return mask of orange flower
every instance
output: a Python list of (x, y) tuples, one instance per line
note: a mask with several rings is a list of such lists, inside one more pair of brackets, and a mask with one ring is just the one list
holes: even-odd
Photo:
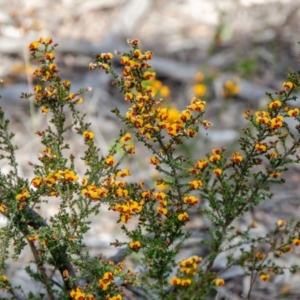
[(260, 259), (258, 260), (262, 260), (267, 256), (263, 253), (259, 252), (255, 254), (255, 258)]
[(69, 278), (69, 271), (67, 269), (63, 271), (63, 277), (67, 278), (68, 276)]
[(8, 208), (3, 204), (0, 204), (0, 211), (5, 213), (8, 212)]
[(160, 161), (157, 157), (153, 157), (153, 155), (150, 159), (150, 164), (156, 165), (160, 163)]

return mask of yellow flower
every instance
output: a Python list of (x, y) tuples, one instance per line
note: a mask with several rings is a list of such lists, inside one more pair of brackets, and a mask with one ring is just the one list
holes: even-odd
[(45, 114), (49, 112), (49, 110), (48, 106), (41, 106), (41, 108), (40, 108), (43, 114), (44, 112)]
[(108, 156), (110, 157), (107, 157), (105, 161), (107, 165), (112, 166), (115, 162), (114, 158), (112, 156)]
[(46, 59), (49, 60), (53, 60), (55, 57), (53, 53), (46, 53), (45, 56)]
[(193, 90), (195, 95), (201, 97), (204, 95), (205, 95), (206, 91), (206, 86), (203, 84), (195, 84)]
[(268, 281), (270, 278), (270, 274), (267, 274), (263, 273), (259, 276), (262, 281)]
[(121, 142), (125, 142), (132, 139), (132, 137), (130, 133), (126, 133), (126, 134), (122, 136), (120, 140)]
[(30, 43), (29, 47), (29, 51), (34, 51), (38, 48), (39, 44), (39, 42), (37, 41), (33, 41), (35, 42)]
[(295, 246), (300, 246), (300, 239), (296, 238), (295, 237), (292, 241)]
[(102, 62), (98, 63), (98, 67), (101, 69), (105, 70), (109, 70), (110, 69), (110, 65), (105, 63), (100, 63)]
[(18, 200), (22, 200), (22, 201), (27, 199), (29, 197), (29, 193), (27, 189), (26, 188), (22, 188), (22, 192), (21, 193), (16, 195), (16, 199)]
[(100, 289), (104, 290), (103, 291), (107, 290), (107, 289), (111, 282), (109, 281), (108, 283), (106, 280), (100, 279), (99, 281), (99, 285)]
[(166, 215), (168, 211), (165, 207), (158, 206), (157, 208), (157, 212), (162, 215)]
[(185, 213), (181, 213), (178, 215), (178, 219), (181, 221), (183, 221), (187, 220), (189, 216), (188, 216), (187, 212), (183, 212)]
[(258, 260), (262, 260), (267, 256), (263, 253), (259, 252), (255, 254), (255, 258), (260, 259)]
[(146, 51), (143, 56), (143, 59), (147, 60), (151, 60), (154, 53), (151, 51)]
[(143, 57), (143, 55), (140, 49), (135, 49), (133, 53), (134, 57), (137, 59), (142, 59)]
[(239, 86), (232, 81), (228, 80), (229, 81), (226, 81), (223, 87), (223, 96), (226, 97), (232, 96), (238, 94), (240, 90)]
[(182, 287), (183, 286), (187, 286), (191, 284), (191, 279), (187, 278), (189, 279), (182, 279), (181, 282)]
[(150, 164), (156, 165), (160, 163), (160, 160), (156, 157), (152, 156), (150, 159)]
[(118, 172), (117, 171), (117, 176), (120, 177), (125, 177), (130, 175), (131, 174), (129, 169), (127, 168), (123, 170), (122, 170)]
[(132, 100), (134, 96), (133, 95), (131, 92), (126, 92), (125, 95), (125, 100), (128, 101)]
[(274, 102), (273, 100), (270, 104), (269, 102), (268, 106), (271, 110), (272, 109), (280, 107), (282, 104), (280, 100), (276, 100)]
[(4, 275), (0, 275), (0, 280), (3, 281), (7, 281), (7, 277)]
[(278, 116), (276, 117), (271, 119), (269, 123), (271, 127), (272, 128), (276, 129), (282, 127), (283, 125), (283, 116)]
[(140, 241), (134, 241), (129, 243), (129, 247), (132, 249), (136, 249), (141, 247), (141, 245)]
[(258, 222), (257, 221), (253, 221), (252, 225), (251, 223), (251, 228), (258, 228)]
[(289, 110), (287, 113), (291, 118), (292, 116), (295, 117), (299, 115), (299, 109), (297, 108), (296, 108)]
[(81, 287), (77, 287), (76, 290), (72, 289), (70, 293), (70, 296), (75, 299), (77, 300), (82, 299), (86, 298), (85, 297), (85, 293), (81, 291), (83, 290), (82, 289)]
[(255, 149), (260, 152), (265, 152), (267, 150), (267, 146), (265, 144), (261, 144), (257, 143), (256, 142)]
[(153, 194), (156, 200), (157, 199), (158, 200), (162, 200), (166, 198), (166, 194), (162, 192), (157, 192), (153, 193)]
[(100, 56), (102, 59), (107, 60), (112, 59), (113, 58), (113, 54), (111, 53), (101, 53)]
[(204, 158), (205, 159), (201, 159), (196, 162), (195, 167), (199, 168), (200, 169), (205, 169), (208, 165), (208, 160)]
[(186, 196), (183, 198), (183, 202), (187, 204), (196, 205), (198, 204), (199, 200), (199, 199), (194, 196), (190, 195), (192, 196)]
[(274, 172), (270, 174), (269, 173), (269, 177), (274, 178), (278, 178), (281, 174), (281, 172)]
[(145, 79), (146, 80), (150, 80), (154, 78), (156, 74), (155, 72), (146, 71), (146, 73), (145, 71), (143, 75)]
[(64, 175), (64, 177), (67, 181), (72, 182), (77, 181), (79, 178), (74, 171), (70, 170), (65, 170)]
[(37, 234), (33, 236), (29, 236), (28, 239), (29, 241), (34, 242), (38, 239), (38, 235)]
[(36, 188), (38, 188), (40, 185), (42, 181), (42, 178), (40, 177), (36, 177), (32, 179), (31, 184)]
[(159, 92), (160, 92), (161, 96), (166, 98), (170, 96), (170, 91), (169, 87), (165, 86), (162, 86)]
[(94, 133), (89, 131), (85, 131), (84, 130), (83, 135), (86, 140), (92, 140), (94, 137)]
[(279, 157), (278, 156), (278, 153), (274, 151), (269, 153), (270, 157), (275, 158)]
[(218, 168), (216, 169), (214, 169), (213, 172), (216, 176), (220, 176), (222, 173), (223, 172), (222, 169)]
[(293, 89), (294, 84), (291, 82), (283, 82), (283, 87), (287, 90), (291, 89), (292, 87)]
[(277, 222), (277, 226), (280, 227), (284, 227), (286, 225), (286, 221), (282, 219), (279, 219)]
[(223, 286), (225, 283), (224, 279), (220, 278), (216, 278), (218, 279), (215, 279), (215, 285), (218, 286)]
[(196, 180), (192, 181), (188, 183), (191, 189), (197, 189), (202, 186), (202, 182), (199, 180)]
[(8, 208), (3, 204), (0, 204), (0, 211), (4, 213), (8, 212)]
[(206, 103), (206, 102), (199, 99), (195, 97), (193, 97), (191, 101), (191, 103), (187, 108), (193, 111), (197, 111), (199, 112), (204, 110)]
[(181, 285), (181, 278), (175, 277), (175, 276), (170, 279), (170, 284), (173, 285)]
[(242, 155), (238, 152), (235, 152), (233, 153), (231, 158), (233, 162), (238, 163), (242, 161), (243, 159)]

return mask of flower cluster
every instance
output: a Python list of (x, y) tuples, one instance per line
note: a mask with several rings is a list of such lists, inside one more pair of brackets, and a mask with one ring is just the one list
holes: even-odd
[(77, 288), (72, 290), (70, 293), (71, 298), (75, 299), (76, 300), (94, 300), (96, 299), (93, 294), (87, 293), (85, 293), (83, 289), (81, 287), (77, 287)]
[(195, 275), (198, 268), (198, 265), (202, 262), (202, 258), (197, 256), (193, 256), (189, 258), (182, 260), (179, 264), (180, 269), (179, 267), (178, 273), (180, 273), (180, 276), (175, 276), (170, 279), (170, 284), (175, 285), (187, 286), (191, 284), (193, 276)]

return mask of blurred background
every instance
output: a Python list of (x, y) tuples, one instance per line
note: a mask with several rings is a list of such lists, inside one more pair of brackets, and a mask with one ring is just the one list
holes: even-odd
[[(214, 124), (208, 131), (200, 131), (199, 137), (183, 150), (185, 154), (195, 158), (205, 154), (213, 147), (225, 147), (230, 150), (236, 150), (238, 137), (245, 122), (241, 112), (247, 109), (264, 109), (268, 100), (265, 93), (279, 90), (286, 78), (288, 68), (295, 71), (299, 69), (298, 59), (300, 51), (299, 41), (300, 23), (300, 1), (284, 0), (86, 0), (37, 1), (28, 0), (0, 0), (0, 79), (4, 79), (0, 86), (0, 103), (11, 122), (11, 130), (16, 133), (15, 142), (19, 148), (17, 152), (21, 176), (31, 178), (33, 174), (27, 162), (37, 162), (37, 155), (43, 149), (33, 132), (44, 127), (47, 116), (30, 109), (29, 101), (19, 98), (22, 92), (32, 91), (34, 84), (32, 74), (37, 65), (30, 59), (28, 44), (42, 37), (52, 37), (57, 44), (56, 59), (62, 77), (72, 82), (72, 91), (91, 86), (93, 91), (86, 95), (81, 109), (87, 113), (100, 148), (104, 154), (122, 126), (110, 111), (116, 107), (124, 111), (129, 107), (111, 84), (111, 78), (100, 71), (89, 71), (88, 66), (96, 52), (128, 51), (127, 38), (140, 39), (142, 51), (151, 50), (155, 53), (151, 64), (158, 75), (152, 83), (159, 95), (174, 108), (184, 109), (194, 95), (207, 101), (206, 118)], [(299, 167), (291, 166), (285, 191), (277, 187), (275, 199), (258, 207), (254, 219), (260, 223), (259, 233), (265, 235), (279, 217), (300, 219), (299, 208)], [(95, 254), (103, 253), (108, 257), (116, 253), (109, 247), (109, 243), (124, 236), (114, 222), (118, 216), (106, 210), (100, 218), (93, 219), (96, 224), (86, 238), (87, 248)], [(271, 284), (260, 283), (257, 288), (255, 299), (281, 299), (279, 295), (288, 295), (286, 299), (300, 299), (299, 277), (286, 275)], [(130, 167), (137, 178), (148, 181), (155, 177), (155, 173), (142, 158), (143, 152), (138, 152), (140, 159), (133, 160)], [(22, 267), (23, 262), (31, 260), (30, 254), (24, 250), (20, 261), (10, 263), (9, 276), (15, 278), (16, 282), (26, 286), (28, 283)], [(247, 278), (237, 284), (239, 292), (232, 294), (230, 299), (238, 299), (247, 287)], [(196, 217), (189, 224), (190, 229), (197, 231), (208, 224)], [(57, 203), (53, 200), (42, 213), (47, 218), (56, 211)], [(242, 229), (253, 221), (253, 216), (247, 215), (236, 224)], [(79, 150), (82, 142), (78, 137), (70, 136), (68, 141)], [(299, 261), (299, 252), (286, 257), (290, 261)], [(230, 278), (235, 285), (238, 273), (232, 273)], [(1, 171), (7, 172), (8, 166), (0, 162)], [(115, 68), (121, 70), (117, 59), (114, 59)], [(192, 255), (195, 247), (191, 246), (186, 250)], [(0, 216), (0, 221), (3, 226), (7, 220)], [(266, 289), (271, 296), (267, 298)]]

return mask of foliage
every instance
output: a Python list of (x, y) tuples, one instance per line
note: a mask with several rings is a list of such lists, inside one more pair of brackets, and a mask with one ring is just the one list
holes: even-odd
[[(5, 271), (9, 244), (13, 242), (14, 251), (13, 256), (16, 260), (25, 246), (29, 245), (33, 255), (36, 269), (29, 265), (24, 268), (33, 280), (42, 284), (44, 288), (43, 294), (24, 294), (21, 287), (13, 287), (5, 275), (0, 276), (0, 287), (14, 299), (128, 299), (127, 289), (145, 299), (203, 299), (218, 292), (218, 287), (227, 284), (221, 274), (233, 266), (240, 266), (251, 279), (248, 300), (256, 278), (265, 281), (289, 268), (291, 273), (300, 271), (298, 266), (283, 267), (276, 263), (276, 257), (284, 255), (300, 244), (299, 225), (279, 219), (271, 234), (255, 238), (251, 233), (258, 225), (254, 223), (242, 232), (235, 230), (234, 221), (262, 201), (271, 199), (270, 184), (284, 184), (283, 175), (290, 164), (300, 162), (296, 152), (299, 147), (299, 109), (292, 106), (294, 99), (293, 92), (299, 88), (300, 73), (290, 73), (281, 90), (274, 94), (269, 94), (270, 101), (264, 111), (245, 111), (244, 116), (249, 122), (249, 127), (244, 128), (237, 151), (228, 154), (224, 148), (212, 149), (206, 156), (193, 160), (180, 153), (180, 146), (196, 136), (201, 125), (207, 130), (212, 124), (203, 118), (206, 102), (194, 97), (185, 110), (181, 111), (167, 106), (157, 97), (151, 82), (155, 76), (149, 63), (153, 55), (151, 51), (141, 52), (138, 40), (127, 40), (132, 49), (126, 53), (120, 53), (120, 62), (124, 67), (120, 76), (112, 68), (113, 53), (98, 53), (89, 65), (90, 70), (101, 69), (114, 77), (113, 85), (119, 88), (129, 106), (127, 113), (123, 116), (118, 109), (114, 110), (115, 115), (125, 124), (127, 131), (122, 131), (106, 156), (101, 156), (94, 142), (94, 134), (84, 116), (77, 108), (88, 89), (82, 89), (75, 93), (71, 93), (71, 82), (60, 78), (54, 55), (55, 46), (52, 39), (41, 39), (28, 45), (33, 58), (39, 61), (40, 67), (33, 72), (37, 83), (32, 94), (22, 94), (22, 98), (33, 99), (42, 112), (50, 115), (49, 124), (36, 133), (44, 146), (38, 165), (31, 163), (35, 176), (30, 180), (19, 176), (15, 154), (16, 146), (11, 142), (14, 134), (9, 132), (9, 121), (5, 120), (3, 111), (0, 111), (0, 139), (1, 159), (6, 159), (12, 170), (7, 174), (0, 172), (0, 211), (8, 220), (7, 225), (1, 229), (1, 269)], [(109, 209), (115, 211), (130, 242), (115, 241), (111, 245), (125, 250), (119, 260), (105, 259), (101, 254), (94, 258), (84, 248), (83, 238), (92, 226), (88, 220), (89, 215), (98, 214), (102, 204), (109, 204)], [(190, 210), (197, 208), (200, 217), (208, 219), (211, 225), (207, 232), (207, 239), (198, 242), (209, 250), (209, 255), (205, 257), (194, 256), (178, 261), (178, 254), (183, 244), (190, 235), (187, 229)], [(153, 153), (148, 162), (154, 165), (159, 174), (156, 188), (147, 187), (144, 183), (131, 178), (131, 170), (121, 168), (121, 163), (129, 156), (135, 155), (134, 139)], [(79, 178), (73, 154), (67, 158), (64, 151), (70, 147), (65, 141), (65, 136), (73, 131), (82, 137), (85, 147), (82, 157), (86, 167), (83, 178)], [(37, 211), (41, 203), (48, 203), (54, 196), (59, 199), (59, 210), (46, 222)], [(125, 257), (135, 252), (141, 254), (140, 272), (136, 273), (126, 266)], [(226, 255), (226, 266), (221, 270), (214, 270), (214, 264), (221, 253)], [(293, 129), (284, 121), (288, 118), (296, 119), (298, 125)], [(136, 228), (132, 230), (126, 226), (134, 219), (138, 221)], [(55, 272), (60, 274), (61, 279), (58, 283), (52, 276)], [(238, 91), (232, 82), (231, 86), (233, 95)], [(115, 155), (122, 149), (121, 158)], [(232, 255), (237, 249), (240, 255)], [(265, 251), (260, 250), (263, 243)]]

